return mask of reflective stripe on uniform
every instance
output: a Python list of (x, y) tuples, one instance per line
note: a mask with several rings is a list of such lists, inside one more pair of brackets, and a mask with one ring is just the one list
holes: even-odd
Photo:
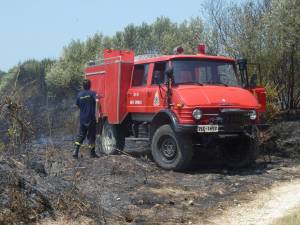
[(91, 144), (93, 145), (89, 145), (89, 148), (95, 148), (95, 144)]
[(81, 143), (77, 141), (76, 140), (75, 145), (79, 145), (80, 147)]
[(88, 95), (89, 96), (85, 96), (79, 98), (81, 99), (86, 99), (92, 97)]

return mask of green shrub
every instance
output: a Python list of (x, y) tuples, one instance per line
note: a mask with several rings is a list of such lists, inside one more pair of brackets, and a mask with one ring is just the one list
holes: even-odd
[(269, 120), (277, 119), (280, 114), (280, 109), (278, 96), (279, 94), (278, 89), (274, 86), (273, 86), (269, 83), (268, 82), (265, 86), (267, 95), (266, 115), (266, 118)]
[(0, 153), (4, 151), (6, 149), (6, 145), (1, 141), (0, 142)]
[(84, 65), (87, 60), (85, 58), (84, 43), (77, 41), (72, 41), (69, 46), (65, 47), (63, 52), (63, 56), (58, 60), (46, 74), (46, 82), (48, 86), (48, 90), (52, 93), (59, 93), (63, 92), (67, 93), (71, 90), (76, 90), (79, 88), (81, 80), (83, 79), (83, 71)]

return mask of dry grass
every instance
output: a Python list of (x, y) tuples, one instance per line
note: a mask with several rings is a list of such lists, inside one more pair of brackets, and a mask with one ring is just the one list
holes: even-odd
[(293, 210), (285, 216), (281, 218), (274, 221), (271, 225), (300, 225), (300, 206), (298, 207), (297, 208)]

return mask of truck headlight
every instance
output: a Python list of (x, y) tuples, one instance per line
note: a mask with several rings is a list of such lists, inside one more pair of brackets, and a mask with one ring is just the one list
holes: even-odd
[(199, 120), (201, 119), (202, 115), (202, 111), (199, 109), (195, 109), (194, 111), (193, 109), (192, 115), (194, 119)]
[(249, 116), (251, 120), (255, 120), (257, 116), (256, 110), (250, 110), (248, 116), (249, 114)]

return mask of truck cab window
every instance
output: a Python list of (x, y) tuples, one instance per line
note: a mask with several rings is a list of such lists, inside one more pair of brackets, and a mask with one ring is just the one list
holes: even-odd
[(164, 83), (165, 79), (165, 72), (166, 66), (166, 62), (157, 62), (156, 64), (155, 62), (152, 78), (152, 85), (158, 85), (160, 83)]
[(217, 85), (240, 86), (236, 75), (236, 71), (232, 62), (216, 60), (206, 60), (184, 59), (183, 59), (173, 61), (174, 75), (174, 80), (175, 84), (191, 84), (189, 83), (212, 85)]
[(149, 64), (138, 64), (140, 65), (135, 65), (134, 68), (132, 83), (132, 86), (146, 86), (147, 84), (147, 80), (148, 74)]

